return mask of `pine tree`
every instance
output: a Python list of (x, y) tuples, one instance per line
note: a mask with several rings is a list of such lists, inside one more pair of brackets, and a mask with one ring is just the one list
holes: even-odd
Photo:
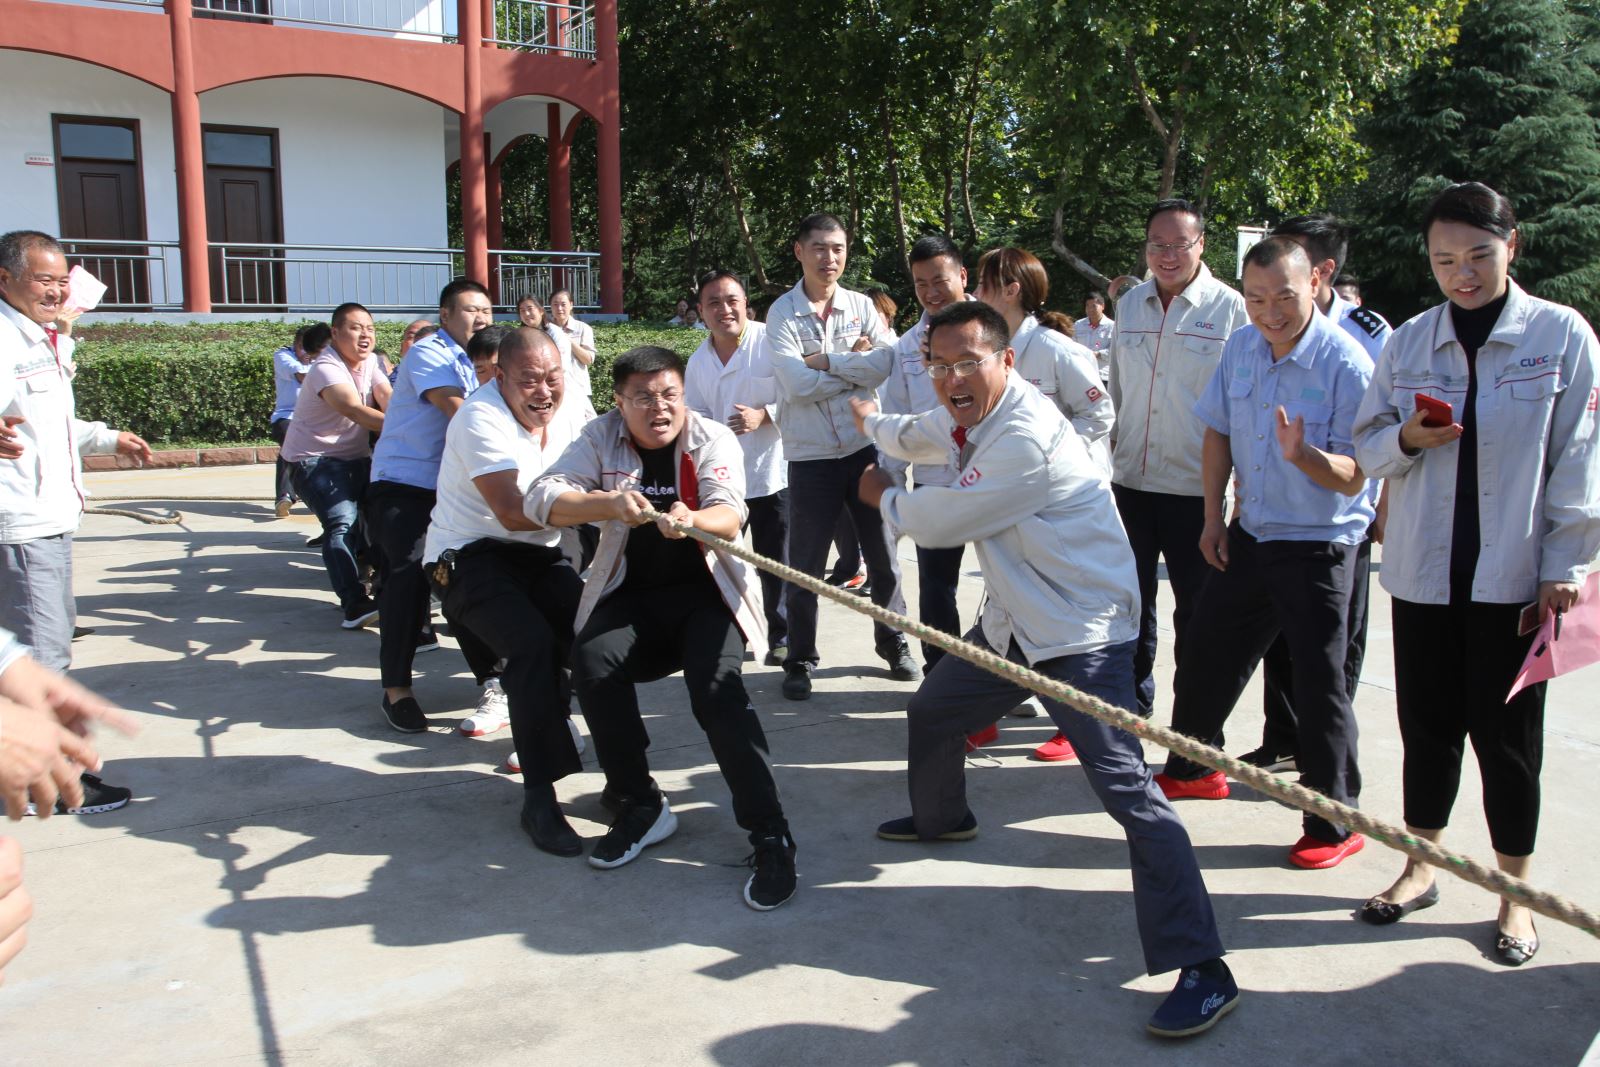
[(1352, 215), (1361, 223), (1349, 263), (1374, 306), (1397, 321), (1441, 301), (1424, 256), (1417, 223), (1430, 197), (1451, 181), (1481, 180), (1509, 197), (1518, 212), (1521, 252), (1512, 270), (1519, 283), (1536, 294), (1580, 309), (1592, 322), (1600, 320), (1600, 40), (1599, 5), (1548, 0), (1478, 0), (1465, 9), (1456, 43), (1431, 55), (1408, 79), (1376, 101), (1361, 134), (1372, 155), (1368, 179), (1355, 191)]

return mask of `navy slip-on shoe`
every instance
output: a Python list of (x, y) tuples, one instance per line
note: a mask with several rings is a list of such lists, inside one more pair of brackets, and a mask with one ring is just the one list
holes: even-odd
[(1149, 1032), (1161, 1037), (1176, 1038), (1192, 1036), (1208, 1030), (1237, 1004), (1239, 997), (1238, 987), (1226, 964), (1218, 960), (1221, 971), (1220, 977), (1210, 977), (1198, 967), (1183, 968), (1175, 987), (1146, 1025)]

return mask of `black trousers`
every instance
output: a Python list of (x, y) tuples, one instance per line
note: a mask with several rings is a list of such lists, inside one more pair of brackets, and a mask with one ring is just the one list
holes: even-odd
[[(753, 550), (769, 558), (787, 562), (787, 542), (789, 523), (789, 498), (787, 488), (766, 496), (747, 499), (748, 522)], [(760, 574), (769, 649), (787, 645), (787, 618), (784, 603), (786, 583), (763, 569)]]
[[(275, 500), (293, 500), (298, 499), (291, 480), (291, 466), (280, 454), (275, 463)], [(281, 447), (285, 440), (291, 420), (287, 418), (272, 421), (269, 431), (271, 438)]]
[(1446, 828), (1459, 785), (1465, 740), (1470, 737), (1482, 779), (1483, 802), (1494, 850), (1508, 856), (1530, 856), (1535, 848), (1541, 796), (1540, 784), (1546, 682), (1527, 687), (1508, 703), (1505, 698), (1530, 648), (1533, 637), (1516, 635), (1520, 605), (1469, 602), (1447, 605), (1425, 605), (1392, 599), (1397, 710), (1404, 748), (1403, 783), (1405, 823), (1424, 830)]
[(643, 797), (655, 795), (646, 754), (650, 740), (639, 709), (635, 684), (657, 680), (682, 669), (693, 715), (705, 734), (730, 792), (736, 823), (753, 834), (781, 831), (786, 825), (769, 761), (767, 741), (741, 676), (745, 642), (732, 614), (710, 581), (696, 579), (681, 585), (640, 590), (624, 587), (601, 601), (577, 637), (573, 655), (573, 684), (608, 785), (628, 796)]
[[(1297, 717), (1294, 708), (1292, 664), (1286, 639), (1280, 634), (1263, 658), (1263, 706), (1265, 717), (1261, 746), (1274, 754), (1296, 754), (1298, 742)], [(1347, 618), (1348, 645), (1345, 666), (1346, 692), (1353, 703), (1357, 691), (1367, 643), (1370, 609), (1369, 580), (1371, 565), (1372, 542), (1369, 537), (1358, 546), (1353, 572), (1351, 595)]]
[(1156, 603), (1158, 584), (1158, 560), (1164, 558), (1175, 604), (1173, 618), (1175, 662), (1181, 665), (1189, 620), (1211, 569), (1198, 549), (1204, 525), (1204, 498), (1141, 491), (1112, 483), (1114, 497), (1135, 558), (1141, 603), (1140, 634), (1134, 662), (1137, 710), (1147, 718), (1153, 713), (1155, 692), (1153, 669), (1158, 645)]
[(434, 490), (388, 481), (378, 481), (370, 484), (366, 496), (366, 515), (385, 565), (379, 596), (380, 663), (381, 683), (385, 688), (402, 688), (412, 686), (412, 666), (419, 635), (429, 619), (429, 586), (422, 567), (422, 554), (436, 494)]
[(550, 783), (581, 770), (581, 762), (568, 726), (570, 695), (563, 674), (573, 644), (573, 626), (583, 582), (559, 549), (484, 539), (459, 550), (448, 585), (438, 589), (446, 619), (465, 649), (467, 634), (504, 663), (500, 676), (507, 699), (512, 735), (527, 788)]
[[(919, 621), (947, 634), (959, 636), (963, 633), (957, 601), (957, 589), (965, 546), (946, 548), (928, 548), (918, 545), (916, 549), (919, 587)], [(925, 671), (931, 671), (945, 654), (944, 650), (925, 642), (921, 642)]]
[[(1347, 616), (1356, 546), (1328, 542), (1257, 541), (1234, 523), (1229, 529), (1227, 570), (1213, 573), (1199, 596), (1175, 679), (1173, 729), (1207, 743), (1220, 744), (1222, 727), (1270, 644), (1281, 633), (1289, 644), (1301, 731), (1297, 763), (1302, 784), (1352, 807), (1359, 798), (1360, 776), (1357, 764), (1357, 728), (1346, 687)], [(1321, 841), (1338, 842), (1348, 835), (1348, 830), (1315, 816), (1304, 816), (1305, 833)], [(1168, 758), (1165, 770), (1172, 777), (1189, 780), (1210, 772), (1177, 756)]]

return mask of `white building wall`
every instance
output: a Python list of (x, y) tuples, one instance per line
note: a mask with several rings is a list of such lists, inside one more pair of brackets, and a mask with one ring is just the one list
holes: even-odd
[[(242, 83), (201, 94), (202, 122), (212, 124), (277, 129), (284, 243), (291, 245), (374, 246), (388, 248), (443, 249), (447, 247), (446, 190), (442, 107), (402, 92), (352, 80), (329, 78), (288, 78)], [(435, 307), (439, 290), (452, 275), (448, 254), (315, 251), (290, 250), (283, 271), (290, 305), (321, 306), (354, 300), (374, 306)]]
[[(0, 112), (0, 232), (23, 228), (58, 233), (61, 228), (56, 167), (25, 165), (27, 155), (54, 156), (52, 115), (78, 115), (138, 120), (147, 239), (176, 242), (178, 234), (175, 163), (169, 94), (142, 81), (93, 65), (41, 54), (0, 49), (0, 69), (5, 70), (6, 104)], [(181, 301), (181, 273), (176, 249), (152, 248), (150, 252), (166, 256), (165, 288), (159, 264), (152, 271), (151, 298), (158, 303)]]

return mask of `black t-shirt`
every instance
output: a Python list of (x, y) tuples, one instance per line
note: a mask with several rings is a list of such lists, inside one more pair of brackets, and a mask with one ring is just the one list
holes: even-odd
[[(626, 570), (623, 582), (624, 589), (655, 588), (711, 581), (709, 571), (702, 559), (700, 543), (690, 538), (670, 540), (664, 537), (654, 522), (631, 529), (625, 549)], [(677, 486), (676, 443), (657, 449), (635, 448), (643, 461), (639, 490), (656, 510), (666, 514), (679, 498)]]
[(1472, 584), (1481, 550), (1478, 462), (1476, 438), (1476, 395), (1478, 390), (1477, 355), (1490, 336), (1507, 302), (1508, 293), (1477, 309), (1463, 309), (1452, 303), (1449, 309), (1456, 335), (1466, 354), (1469, 373), (1468, 389), (1458, 420), (1463, 430), (1459, 443), (1455, 504), (1453, 515), (1450, 566), (1450, 600), (1456, 605), (1471, 601)]

